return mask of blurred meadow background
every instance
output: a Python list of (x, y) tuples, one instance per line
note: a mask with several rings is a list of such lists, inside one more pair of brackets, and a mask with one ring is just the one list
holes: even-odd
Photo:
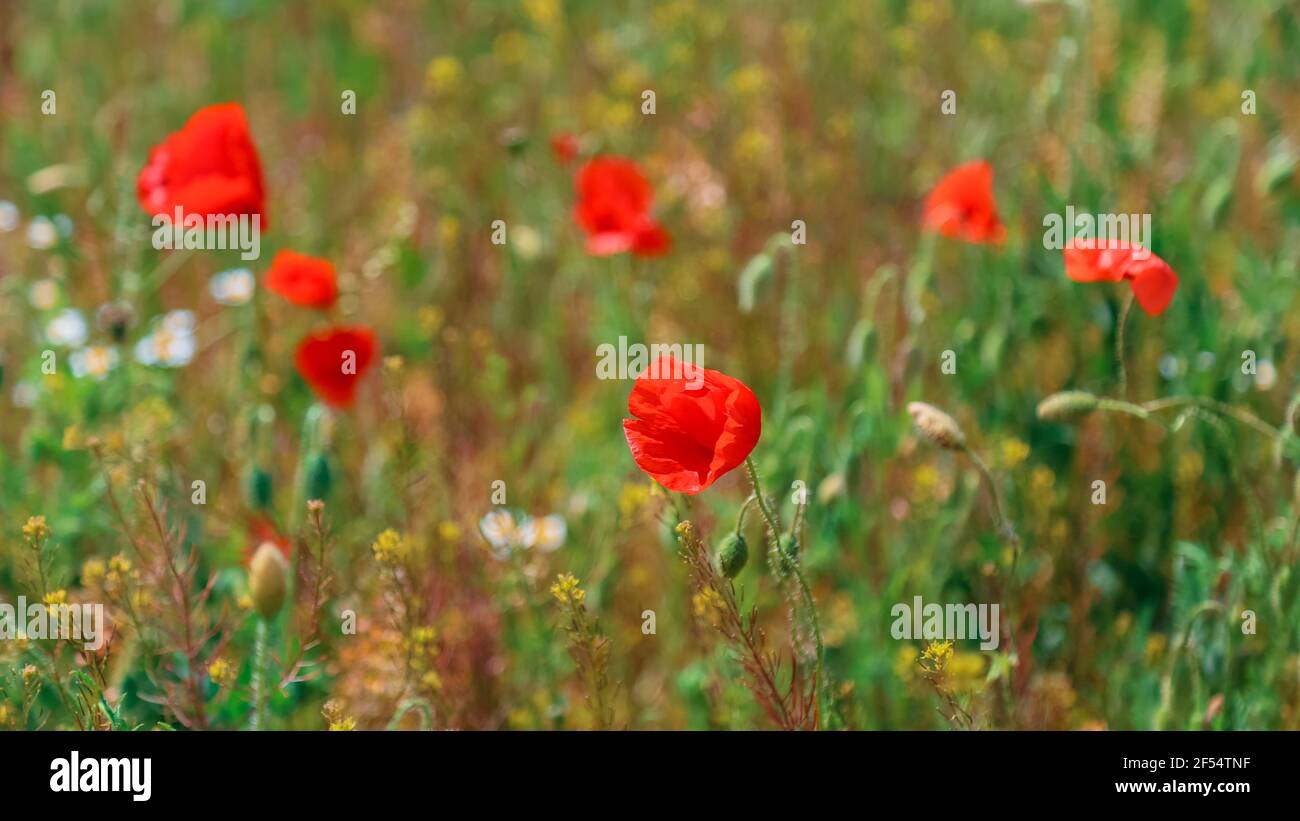
[[(826, 661), (815, 694), (821, 728), (1300, 728), (1300, 613), (1289, 405), (1300, 381), (1300, 176), (1300, 16), (1292, 2), (901, 2), (430, 2), (344, 0), (48, 0), (0, 5), (0, 600), (104, 601), (113, 636), (101, 655), (59, 641), (0, 641), (0, 728), (771, 728), (693, 587), (674, 527), (688, 518), (711, 546), (730, 528), (750, 489), (739, 469), (695, 497), (664, 491), (635, 466), (622, 431), (632, 381), (598, 379), (596, 348), (607, 342), (702, 343), (706, 364), (748, 384), (763, 406), (763, 434), (752, 456), (785, 517), (798, 480), (809, 490), (800, 561), (818, 613)], [(157, 251), (134, 189), (151, 149), (204, 105), (241, 103), (265, 173), (268, 221), (258, 261), (233, 251)], [(1274, 437), (1209, 411), (1166, 427), (1108, 412), (1065, 423), (1037, 418), (1037, 403), (1061, 389), (1116, 395), (1115, 329), (1127, 287), (1067, 280), (1059, 251), (1043, 248), (1043, 217), (1070, 206), (1083, 211), (1152, 214), (1151, 248), (1179, 272), (1179, 289), (1164, 315), (1129, 317), (1127, 397), (1137, 402), (1190, 393), (1248, 410), (1282, 432)], [(350, 409), (324, 410), (294, 367), (294, 345), (320, 322), (261, 288), (271, 258), (286, 247), (328, 259), (338, 268), (338, 321), (374, 328), (381, 354)], [(655, 216), (673, 240), (664, 256), (590, 256), (573, 215), (577, 169), (601, 153), (633, 158), (655, 189)], [(924, 196), (948, 170), (975, 158), (990, 162), (1006, 243), (974, 246), (923, 231)], [(987, 653), (970, 640), (945, 649), (891, 637), (892, 605), (925, 602), (1001, 602), (1008, 639)], [(1023, 545), (1018, 558), (1002, 537), (974, 462), (918, 435), (905, 406), (924, 400), (952, 414), (990, 470)], [(734, 582), (775, 652), (791, 645), (787, 607), (764, 562), (759, 518), (747, 520), (752, 558)], [(294, 575), (284, 611), (262, 620), (250, 602), (248, 556), (272, 530), (292, 545)], [(496, 551), (481, 527), (494, 508), (565, 525), (558, 549)], [(171, 311), (191, 311), (192, 355), (146, 365), (136, 348)], [(251, 300), (224, 306), (213, 277), (243, 267), (257, 278)], [(806, 245), (789, 243), (793, 220), (806, 224)], [(492, 221), (505, 220), (508, 242), (492, 244)]]

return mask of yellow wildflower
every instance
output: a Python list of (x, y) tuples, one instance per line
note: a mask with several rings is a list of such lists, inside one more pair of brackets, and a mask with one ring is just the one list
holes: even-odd
[(459, 540), (461, 536), (461, 528), (456, 522), (450, 521), (443, 521), (438, 526), (438, 534), (440, 538), (447, 542), (455, 542)]
[(494, 41), (492, 46), (494, 57), (504, 65), (516, 65), (522, 63), (527, 59), (529, 46), (528, 39), (525, 35), (517, 31), (511, 31), (500, 34)]
[(460, 61), (453, 56), (446, 55), (435, 58), (428, 66), (426, 72), (426, 84), (429, 89), (440, 94), (451, 93), (458, 89), (463, 79), (464, 71)]
[(45, 516), (31, 516), (22, 527), (22, 536), (30, 543), (37, 543), (49, 537), (51, 531), (46, 522)]
[(222, 687), (228, 686), (233, 679), (234, 675), (233, 669), (229, 662), (223, 658), (218, 658), (211, 663), (208, 668), (208, 673), (209, 677), (217, 686)]
[(407, 552), (406, 540), (394, 530), (389, 528), (379, 534), (372, 546), (372, 550), (375, 560), (382, 564), (391, 564), (400, 561)]
[(571, 602), (576, 605), (581, 604), (585, 597), (585, 591), (579, 587), (580, 581), (571, 574), (566, 573), (558, 575), (555, 583), (551, 586), (550, 591), (557, 601), (566, 605)]
[(105, 562), (99, 559), (88, 559), (83, 563), (81, 571), (81, 578), (83, 586), (89, 587), (98, 585), (105, 578), (106, 572), (106, 567)]
[(928, 642), (921, 655), (919, 662), (926, 670), (934, 672), (942, 672), (953, 655), (953, 641)]
[(715, 627), (721, 623), (721, 615), (726, 606), (720, 594), (714, 589), (710, 587), (701, 590), (692, 597), (692, 605), (695, 616)]
[(1020, 464), (1028, 457), (1030, 450), (1027, 444), (1020, 440), (1013, 437), (1003, 441), (1001, 451), (1001, 460), (1003, 465), (1007, 468), (1013, 468)]

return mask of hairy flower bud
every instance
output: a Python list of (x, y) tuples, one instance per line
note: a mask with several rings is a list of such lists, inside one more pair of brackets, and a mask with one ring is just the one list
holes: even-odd
[(921, 402), (912, 402), (906, 407), (918, 430), (933, 443), (946, 449), (959, 450), (965, 448), (965, 436), (954, 419), (943, 411), (929, 404)]
[(270, 507), (272, 494), (272, 477), (268, 472), (255, 466), (250, 468), (246, 476), (246, 489), (249, 501), (253, 508), (261, 509)]
[(1053, 394), (1042, 401), (1037, 408), (1037, 415), (1039, 419), (1050, 421), (1069, 421), (1087, 414), (1094, 410), (1098, 404), (1097, 396), (1083, 391), (1064, 391)]
[(318, 499), (323, 500), (327, 498), (332, 484), (332, 471), (326, 453), (318, 452), (309, 457), (307, 468), (305, 486), (307, 499)]
[(724, 576), (730, 579), (738, 575), (745, 565), (748, 558), (748, 549), (745, 539), (738, 533), (733, 532), (728, 534), (720, 543), (717, 555), (717, 562), (720, 570)]
[(278, 613), (284, 603), (287, 589), (288, 563), (280, 549), (272, 542), (268, 541), (261, 544), (251, 560), (249, 571), (249, 592), (258, 613), (265, 619), (270, 620)]

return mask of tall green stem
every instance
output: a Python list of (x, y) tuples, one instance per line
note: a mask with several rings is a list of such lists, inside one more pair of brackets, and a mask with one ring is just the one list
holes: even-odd
[(263, 729), (266, 694), (264, 681), (267, 634), (266, 620), (260, 617), (257, 619), (251, 683), (253, 707), (253, 713), (250, 725), (251, 730)]
[(1130, 292), (1124, 302), (1117, 322), (1116, 341), (1116, 358), (1118, 370), (1118, 395), (1122, 399), (1127, 397), (1127, 381), (1126, 358), (1127, 349), (1126, 327), (1135, 299), (1135, 294)]

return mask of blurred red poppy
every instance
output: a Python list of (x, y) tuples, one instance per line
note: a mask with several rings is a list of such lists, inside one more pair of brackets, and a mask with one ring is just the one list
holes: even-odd
[(629, 251), (646, 257), (665, 254), (672, 245), (668, 233), (652, 218), (653, 188), (633, 161), (619, 157), (606, 156), (593, 159), (580, 170), (577, 180), (578, 201), (575, 212), (576, 220), (586, 233), (588, 254), (605, 256)]
[(561, 132), (554, 135), (550, 141), (550, 148), (555, 159), (562, 164), (573, 160), (579, 152), (579, 143), (576, 136), (568, 132)]
[(343, 327), (331, 328), (306, 337), (299, 343), (296, 354), (297, 370), (319, 398), (332, 405), (346, 407), (352, 404), (363, 376), (376, 357), (378, 348), (373, 332), (368, 328), (360, 326), (351, 328)]
[(137, 177), (137, 199), (149, 214), (171, 217), (178, 206), (187, 214), (216, 215), (259, 215), (262, 229), (267, 227), (263, 179), (259, 157), (251, 136), (242, 106), (234, 102), (205, 107), (192, 115), (181, 130), (173, 133), (151, 150), (148, 161)]
[(252, 515), (248, 521), (248, 535), (249, 539), (244, 549), (243, 562), (245, 566), (249, 564), (257, 550), (263, 543), (270, 542), (278, 549), (287, 561), (291, 560), (292, 544), (288, 539), (280, 534), (278, 530), (270, 519), (259, 515)]
[(334, 266), (327, 260), (302, 254), (289, 250), (281, 250), (275, 257), (265, 277), (265, 287), (293, 304), (308, 307), (326, 309), (335, 303), (338, 293)]
[(629, 413), (636, 418), (623, 420), (625, 436), (636, 465), (667, 489), (688, 494), (696, 494), (742, 463), (756, 445), (761, 433), (761, 408), (753, 392), (744, 383), (717, 371), (679, 363), (670, 356), (657, 359), (636, 381), (628, 401)]
[(923, 211), (923, 226), (951, 238), (958, 238), (971, 243), (1002, 243), (1005, 239), (1006, 231), (999, 219), (993, 195), (993, 169), (986, 161), (976, 161), (959, 166), (948, 173), (934, 188), (926, 198)]
[(1128, 280), (1140, 307), (1151, 316), (1157, 316), (1164, 312), (1172, 300), (1178, 285), (1178, 277), (1171, 267), (1159, 257), (1145, 248), (1116, 240), (1076, 239), (1069, 242), (1063, 251), (1066, 276), (1078, 282), (1115, 281)]

